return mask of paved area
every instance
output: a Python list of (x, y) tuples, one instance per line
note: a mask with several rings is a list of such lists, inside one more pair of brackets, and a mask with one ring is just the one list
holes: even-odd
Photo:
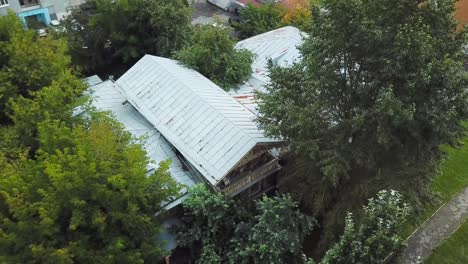
[(229, 18), (229, 13), (224, 11), (209, 3), (205, 0), (192, 0), (192, 4), (194, 11), (192, 17), (192, 24), (210, 24), (214, 22), (216, 17), (217, 18), (226, 23)]
[(440, 245), (444, 240), (453, 234), (455, 230), (459, 227), (468, 216), (468, 188), (465, 189), (437, 211), (420, 229), (410, 236), (407, 242), (408, 246), (402, 253), (398, 259), (397, 263), (402, 264), (410, 264), (421, 263), (431, 255), (433, 249)]

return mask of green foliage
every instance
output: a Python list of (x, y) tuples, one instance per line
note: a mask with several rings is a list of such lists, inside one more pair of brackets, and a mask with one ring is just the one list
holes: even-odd
[(0, 262), (13, 263), (142, 263), (146, 261), (154, 261), (161, 256), (161, 251), (154, 239), (158, 226), (153, 215), (159, 210), (162, 202), (177, 193), (177, 187), (167, 171), (168, 163), (162, 163), (157, 171), (150, 175), (146, 175), (146, 167), (148, 160), (140, 146), (132, 143), (130, 135), (122, 130), (121, 126), (104, 115), (97, 115), (81, 125), (68, 126), (62, 122), (47, 120), (39, 124), (39, 139), (41, 147), (36, 153), (35, 159), (22, 158), (12, 162), (7, 162), (2, 152), (0, 156), (0, 170), (2, 174), (0, 181)]
[(272, 2), (259, 5), (247, 4), (247, 6), (239, 12), (239, 21), (232, 22), (232, 25), (241, 39), (247, 38), (285, 26), (293, 26), (303, 31), (309, 32), (311, 30), (312, 20), (312, 7), (318, 7), (320, 1), (314, 0), (287, 0), (277, 3)]
[[(396, 191), (381, 190), (376, 197), (369, 199), (368, 205), (363, 207), (364, 215), (358, 228), (351, 213), (348, 213), (345, 222), (344, 232), (337, 243), (331, 249), (327, 251), (320, 264), (352, 264), (356, 263), (367, 264), (381, 263), (390, 253), (399, 249), (403, 246), (403, 239), (398, 235), (409, 214), (410, 209), (407, 204), (403, 203), (401, 195)], [(311, 259), (306, 258), (304, 263), (309, 264), (316, 263)]]
[(252, 73), (251, 66), (253, 59), (253, 54), (245, 49), (238, 50), (234, 48), (235, 44), (235, 40), (231, 37), (231, 33), (227, 29), (217, 23), (216, 25), (207, 25), (201, 26), (195, 29), (194, 34), (189, 45), (175, 53), (175, 58), (179, 60), (184, 64), (195, 69), (208, 78), (225, 89), (228, 90), (238, 84), (240, 84), (247, 80)]
[[(228, 240), (236, 221), (235, 216), (240, 215), (240, 211), (232, 212), (235, 204), (225, 196), (220, 193), (214, 193), (209, 191), (205, 185), (197, 185), (189, 190), (190, 197), (182, 203), (186, 211), (186, 217), (190, 219), (190, 225), (194, 228), (190, 228), (179, 233), (178, 239), (181, 245), (189, 245), (199, 240), (202, 244), (211, 244)], [(228, 214), (233, 214), (234, 217), (225, 218)]]
[(313, 219), (300, 213), (297, 209), (297, 204), (287, 195), (272, 198), (264, 197), (257, 203), (257, 215), (253, 216), (242, 205), (219, 193), (210, 192), (204, 185), (198, 185), (191, 189), (189, 198), (183, 203), (187, 224), (180, 230), (178, 240), (181, 245), (189, 246), (199, 257), (197, 263), (283, 263), (290, 257), (299, 253), (305, 236), (312, 230), (314, 223)]
[(251, 4), (247, 4), (246, 8), (242, 9), (239, 14), (240, 22), (234, 22), (233, 26), (241, 39), (247, 38), (256, 35), (278, 28), (282, 26), (281, 21), (283, 17), (286, 13), (286, 9), (280, 5), (274, 4), (265, 4), (258, 6)]
[(466, 132), (461, 123), (468, 115), (466, 84), (466, 74), (463, 69), (460, 48), (463, 42), (464, 32), (457, 33), (452, 13), (454, 1), (430, 2), (420, 5), (413, 1), (355, 1), (332, 0), (324, 2), (326, 13), (316, 10), (311, 34), (302, 48), (303, 61), (290, 68), (272, 67), (270, 75), (272, 79), (268, 94), (260, 96), (260, 122), (269, 134), (287, 139), (298, 156), (303, 168), (289, 170), (287, 192), (294, 192), (295, 199), (305, 205), (307, 211), (316, 213), (323, 217), (324, 236), (319, 247), (323, 249), (331, 242), (342, 224), (343, 212), (355, 210), (355, 206), (382, 188), (395, 188), (401, 190), (417, 210), (422, 208), (421, 203), (428, 200), (428, 187), (442, 154), (439, 148), (440, 144), (457, 145), (459, 140)]
[(75, 108), (83, 104), (86, 98), (80, 97), (86, 86), (81, 80), (77, 78), (69, 72), (65, 72), (53, 81), (51, 85), (34, 92), (31, 92), (29, 97), (20, 96), (15, 99), (10, 101), (10, 105), (12, 112), (11, 116), (18, 141), (21, 146), (35, 149), (39, 146), (36, 138), (38, 129), (37, 125), (46, 119), (59, 120), (68, 124), (72, 124), (72, 113)]
[(10, 122), (8, 116), (11, 112), (7, 105), (9, 100), (19, 96), (30, 97), (31, 93), (39, 90), (44, 87), (51, 85), (53, 81), (63, 74), (69, 71), (70, 63), (70, 58), (67, 54), (67, 45), (65, 41), (48, 37), (44, 38), (39, 38), (36, 32), (23, 29), (22, 25), (18, 18), (12, 12), (6, 16), (0, 17), (0, 120), (0, 124), (4, 124)]
[(291, 256), (299, 255), (301, 247), (306, 235), (313, 229), (314, 222), (309, 217), (294, 209), (297, 208), (297, 204), (293, 201), (289, 195), (284, 195), (271, 198), (265, 196), (257, 202), (258, 214), (256, 217), (256, 224), (252, 227), (251, 234), (249, 238), (250, 243), (246, 243), (247, 247), (243, 250), (241, 249), (242, 255), (249, 255), (254, 263), (263, 263), (267, 264), (278, 263), (284, 263), (285, 254), (291, 254)]
[(302, 48), (303, 62), (290, 69), (273, 68), (271, 73), (272, 83), (268, 89), (270, 93), (262, 97), (260, 122), (270, 134), (288, 139), (298, 151), (319, 161), (322, 171), (335, 186), (347, 178), (352, 169), (370, 169), (374, 172), (390, 163), (399, 166), (421, 168), (433, 166), (440, 157), (439, 144), (455, 144), (466, 131), (460, 122), (468, 117), (468, 95), (466, 91), (467, 78), (462, 66), (461, 50), (463, 33), (456, 33), (456, 25), (453, 15), (453, 1), (429, 2), (422, 6), (413, 1), (406, 0), (377, 2), (332, 0), (324, 3), (327, 12), (317, 12), (311, 35)]
[(132, 63), (146, 54), (169, 56), (173, 51), (181, 48), (186, 42), (191, 29), (190, 25), (191, 17), (191, 8), (186, 0), (174, 0), (170, 1), (160, 0), (95, 0), (87, 2), (85, 8), (75, 10), (65, 23), (68, 37), (74, 61), (87, 71), (101, 70), (113, 63)]
[(172, 180), (167, 170), (170, 162), (161, 163), (159, 169), (151, 175), (147, 175), (148, 159), (142, 149), (120, 125), (106, 115), (94, 112), (90, 109), (84, 117), (74, 116), (73, 111), (79, 107), (87, 110), (82, 93), (87, 86), (70, 70), (70, 57), (66, 55), (67, 45), (63, 39), (39, 38), (35, 32), (23, 29), (21, 23), (13, 13), (0, 18), (0, 161), (0, 263), (133, 263), (156, 262), (163, 253), (159, 244), (154, 238), (160, 228), (153, 215), (161, 208), (161, 204), (177, 195), (179, 187)]

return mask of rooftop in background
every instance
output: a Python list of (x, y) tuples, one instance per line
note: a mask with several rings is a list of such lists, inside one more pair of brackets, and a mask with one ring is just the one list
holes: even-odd
[[(90, 86), (89, 92), (92, 99), (93, 106), (102, 111), (110, 111), (116, 119), (123, 125), (125, 130), (129, 132), (136, 138), (142, 138), (143, 142), (143, 146), (146, 151), (148, 156), (153, 163), (148, 164), (148, 172), (157, 168), (160, 162), (170, 159), (172, 162), (169, 167), (169, 171), (173, 179), (177, 182), (185, 185), (189, 187), (195, 184), (189, 172), (185, 170), (180, 161), (177, 157), (169, 142), (139, 113), (134, 109), (132, 105), (128, 103), (119, 90), (116, 83), (109, 80), (103, 82), (97, 75), (86, 78), (86, 81)], [(181, 190), (184, 193), (186, 189)]]
[(242, 103), (246, 103), (246, 107), (255, 112), (256, 104), (254, 98), (254, 91), (266, 92), (264, 87), (269, 81), (268, 72), (268, 61), (270, 60), (275, 64), (283, 67), (287, 67), (300, 60), (300, 53), (297, 47), (301, 45), (306, 34), (295, 27), (289, 26), (281, 28), (258, 35), (241, 41), (236, 44), (236, 48), (241, 49), (246, 49), (252, 52), (256, 56), (252, 65), (253, 72), (248, 81), (241, 85), (235, 90), (229, 92), (234, 98)]
[(461, 29), (463, 26), (468, 24), (468, 0), (461, 0), (457, 2), (456, 3), (456, 17), (459, 23), (459, 27), (457, 28)]
[(124, 97), (191, 163), (211, 184), (215, 185), (234, 168), (236, 164), (240, 161), (257, 145), (272, 143), (277, 141), (265, 136), (262, 130), (258, 128), (254, 121), (255, 115), (231, 97), (225, 91), (196, 71), (189, 69), (170, 59), (146, 55), (116, 82), (122, 90)]

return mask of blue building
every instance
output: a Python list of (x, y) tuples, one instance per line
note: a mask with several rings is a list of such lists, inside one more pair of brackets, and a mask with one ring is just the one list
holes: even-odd
[(31, 25), (33, 22), (35, 27), (46, 27), (50, 25), (51, 20), (61, 20), (69, 13), (70, 9), (85, 2), (85, 0), (0, 0), (0, 15), (5, 15), (11, 10), (19, 16), (26, 28)]

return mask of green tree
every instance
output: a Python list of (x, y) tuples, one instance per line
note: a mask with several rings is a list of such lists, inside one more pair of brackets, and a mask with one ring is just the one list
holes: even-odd
[(245, 8), (239, 11), (239, 18), (231, 24), (235, 28), (237, 35), (242, 39), (257, 35), (269, 31), (285, 26), (293, 26), (303, 31), (309, 32), (312, 24), (312, 7), (318, 7), (321, 2), (317, 0), (283, 0), (285, 1), (277, 2), (271, 1), (267, 3), (260, 5), (247, 4)]
[(340, 239), (325, 255), (320, 264), (346, 264), (359, 263), (366, 264), (381, 263), (390, 253), (399, 249), (403, 246), (403, 239), (398, 235), (409, 214), (410, 208), (406, 204), (402, 202), (402, 197), (397, 191), (391, 190), (382, 190), (377, 194), (376, 198), (369, 199), (368, 205), (364, 207), (364, 215), (358, 229), (350, 212), (346, 218), (346, 225), (343, 234)]
[(32, 92), (37, 91), (46, 86), (51, 85), (53, 81), (66, 72), (70, 70), (70, 58), (67, 54), (67, 46), (66, 42), (60, 39), (54, 39), (50, 37), (43, 38), (39, 38), (36, 32), (24, 29), (19, 19), (12, 12), (6, 16), (0, 17), (0, 124), (5, 124), (11, 122), (8, 117), (11, 112), (7, 105), (9, 100), (19, 96), (30, 97)]
[(74, 61), (87, 71), (102, 70), (112, 64), (118, 63), (131, 64), (146, 54), (168, 56), (174, 51), (179, 49), (187, 42), (191, 27), (191, 7), (186, 0), (175, 0), (171, 1), (157, 0), (92, 0), (72, 13), (65, 23)]
[(389, 1), (354, 1), (332, 0), (325, 3), (326, 12), (318, 12), (311, 35), (302, 48), (303, 62), (287, 69), (272, 68), (272, 83), (269, 87), (269, 94), (262, 96), (260, 121), (270, 134), (284, 137), (305, 155), (309, 155), (319, 160), (323, 172), (335, 185), (354, 168), (378, 169), (392, 161), (399, 165), (424, 166), (438, 160), (440, 144), (456, 144), (461, 136), (466, 132), (461, 123), (468, 115), (466, 84), (466, 75), (462, 67), (462, 33), (456, 33), (456, 24), (452, 14), (454, 1), (429, 1), (424, 6), (409, 0)]
[(189, 189), (189, 197), (183, 202), (184, 212), (184, 218), (188, 225), (182, 226), (178, 233), (178, 244), (189, 247), (196, 253), (202, 252), (199, 254), (195, 254), (200, 256), (198, 263), (210, 263), (211, 258), (215, 264), (217, 258), (226, 256), (229, 241), (234, 233), (237, 223), (247, 221), (248, 217), (242, 207), (236, 207), (234, 201), (220, 193), (215, 193), (209, 190), (206, 186), (201, 184)]
[(355, 210), (354, 206), (383, 188), (392, 188), (401, 190), (413, 205), (428, 200), (428, 184), (443, 153), (438, 146), (442, 144), (457, 145), (459, 138), (467, 133), (460, 122), (468, 118), (467, 78), (462, 66), (461, 49), (465, 32), (456, 32), (456, 23), (453, 16), (454, 1), (427, 1), (422, 4), (416, 1), (405, 0), (391, 1), (331, 0), (323, 2), (323, 9), (314, 11), (312, 30), (301, 50), (303, 61), (290, 68), (272, 67), (270, 76), (272, 81), (268, 88), (268, 93), (260, 96), (260, 123), (270, 135), (281, 137), (290, 142), (297, 158), (286, 167), (288, 186), (284, 191), (295, 193), (294, 198), (308, 205), (307, 211), (323, 216), (324, 238), (329, 243), (340, 229), (336, 219), (344, 219), (343, 212)]
[(257, 202), (258, 214), (255, 218), (256, 222), (253, 226), (247, 243), (243, 245), (237, 244), (243, 248), (240, 249), (241, 255), (249, 255), (253, 263), (264, 264), (282, 264), (288, 256), (292, 257), (299, 256), (301, 252), (302, 244), (305, 238), (313, 228), (315, 222), (309, 217), (297, 210), (297, 205), (288, 194), (271, 198), (265, 196)]
[(88, 86), (69, 71), (62, 74), (48, 86), (34, 92), (30, 92), (28, 98), (21, 95), (14, 99), (11, 99), (9, 105), (11, 112), (10, 117), (14, 124), (12, 128), (15, 132), (16, 143), (18, 146), (27, 147), (34, 151), (39, 147), (39, 143), (37, 139), (38, 124), (47, 119), (60, 120), (72, 126), (74, 119), (72, 117), (73, 111), (78, 107), (82, 106), (86, 102), (86, 97), (82, 97), (82, 93)]
[(251, 4), (247, 4), (246, 8), (242, 9), (239, 14), (239, 22), (234, 22), (232, 25), (241, 39), (247, 38), (256, 35), (278, 28), (282, 26), (282, 18), (286, 15), (287, 11), (283, 6), (276, 4), (269, 3), (271, 4), (265, 4), (258, 6)]
[(182, 49), (175, 53), (175, 58), (179, 60), (184, 64), (198, 71), (206, 77), (227, 90), (246, 81), (252, 72), (251, 66), (253, 59), (253, 54), (247, 50), (243, 49), (239, 50), (235, 49), (235, 41), (231, 36), (230, 30), (219, 24), (214, 25), (206, 25), (196, 28), (190, 43)]
[(39, 133), (40, 147), (34, 159), (21, 158), (12, 162), (6, 160), (4, 154), (0, 153), (0, 170), (2, 174), (0, 178), (0, 262), (11, 263), (138, 263), (155, 262), (162, 252), (154, 237), (160, 228), (154, 217), (154, 213), (160, 210), (162, 202), (176, 194), (178, 189), (167, 171), (168, 163), (162, 163), (157, 171), (147, 176), (148, 159), (140, 145), (132, 143), (131, 136), (116, 122), (104, 115), (93, 115), (81, 125), (68, 126), (60, 121), (47, 120), (39, 124)]
[(287, 195), (280, 196), (272, 198), (264, 197), (257, 203), (257, 212), (251, 212), (240, 203), (219, 193), (210, 192), (203, 184), (189, 190), (190, 197), (183, 203), (187, 225), (182, 226), (179, 232), (178, 240), (181, 245), (189, 246), (194, 252), (198, 263), (278, 263), (283, 263), (300, 252), (303, 240), (308, 233), (312, 230), (314, 223), (313, 219), (297, 211), (297, 204)]

